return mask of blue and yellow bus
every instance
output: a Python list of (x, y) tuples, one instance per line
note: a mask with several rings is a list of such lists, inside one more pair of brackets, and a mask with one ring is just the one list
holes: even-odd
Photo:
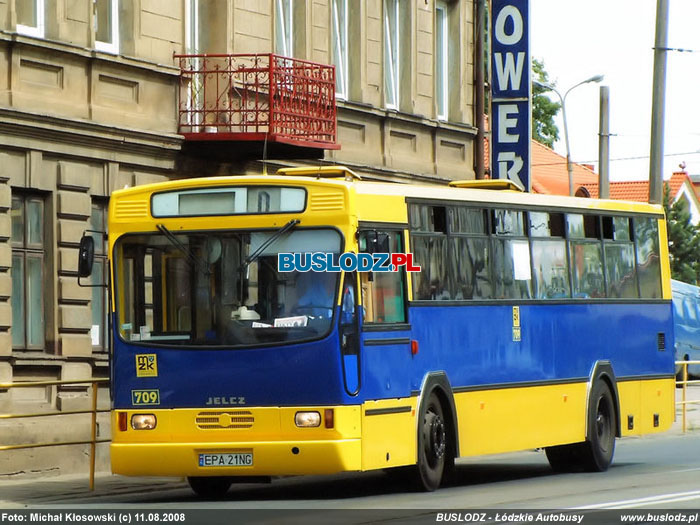
[[(235, 480), (255, 480), (286, 475), (317, 474), (405, 467), (421, 489), (434, 490), (453, 472), (455, 458), (543, 448), (554, 470), (605, 471), (612, 461), (616, 437), (665, 431), (674, 419), (674, 365), (672, 308), (665, 221), (661, 207), (643, 204), (527, 194), (499, 181), (452, 182), (449, 186), (425, 186), (364, 181), (345, 167), (283, 169), (275, 175), (205, 178), (146, 185), (113, 192), (109, 209), (109, 254), (111, 264), (113, 340), (112, 358), (113, 432), (111, 459), (113, 472), (124, 475), (186, 476), (197, 494), (222, 494)], [(413, 253), (421, 272), (279, 272), (278, 253)], [(89, 266), (89, 246), (81, 247), (83, 276)]]

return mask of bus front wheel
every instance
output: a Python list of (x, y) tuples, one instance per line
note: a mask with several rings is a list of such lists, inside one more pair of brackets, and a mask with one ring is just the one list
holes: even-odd
[(220, 497), (226, 494), (232, 484), (232, 480), (227, 477), (188, 477), (187, 480), (192, 490), (200, 497)]
[(440, 486), (444, 473), (450, 469), (451, 464), (454, 460), (452, 453), (453, 448), (448, 442), (450, 433), (445, 418), (441, 403), (435, 392), (431, 394), (420, 417), (418, 439), (418, 458), (416, 468), (416, 479), (419, 490), (434, 491)]

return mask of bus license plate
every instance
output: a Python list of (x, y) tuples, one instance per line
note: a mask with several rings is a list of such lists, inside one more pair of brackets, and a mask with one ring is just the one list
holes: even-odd
[(199, 454), (199, 467), (228, 467), (251, 466), (253, 465), (253, 453), (222, 453), (220, 454)]

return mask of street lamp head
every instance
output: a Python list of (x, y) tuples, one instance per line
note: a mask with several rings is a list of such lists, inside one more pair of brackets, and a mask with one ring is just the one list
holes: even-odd
[(603, 80), (604, 80), (605, 75), (596, 75), (584, 81), (584, 83), (595, 82), (595, 83), (599, 83)]
[(540, 81), (536, 79), (532, 79), (532, 83), (546, 90), (553, 91), (555, 88), (551, 85)]

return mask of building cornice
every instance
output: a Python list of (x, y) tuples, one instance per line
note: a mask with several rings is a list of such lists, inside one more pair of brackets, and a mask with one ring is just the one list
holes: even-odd
[(477, 128), (469, 124), (430, 119), (422, 116), (405, 113), (399, 111), (379, 108), (370, 105), (347, 101), (338, 100), (337, 104), (339, 116), (344, 111), (366, 116), (372, 116), (388, 120), (393, 120), (419, 126), (458, 133), (465, 133), (471, 136), (476, 136), (477, 132)]
[(173, 170), (176, 156), (180, 151), (184, 138), (177, 134), (139, 130), (107, 125), (81, 119), (72, 119), (0, 107), (0, 139), (2, 146), (36, 150), (51, 154), (72, 156), (101, 161), (113, 161), (121, 164), (167, 170)]
[(175, 77), (180, 76), (180, 68), (173, 65), (161, 64), (134, 57), (126, 56), (122, 54), (118, 55), (103, 52), (69, 43), (42, 38), (31, 37), (8, 31), (0, 30), (0, 42), (5, 42), (9, 44), (19, 44), (74, 56), (103, 62), (118, 66), (127, 67), (138, 69), (151, 73), (155, 73)]

